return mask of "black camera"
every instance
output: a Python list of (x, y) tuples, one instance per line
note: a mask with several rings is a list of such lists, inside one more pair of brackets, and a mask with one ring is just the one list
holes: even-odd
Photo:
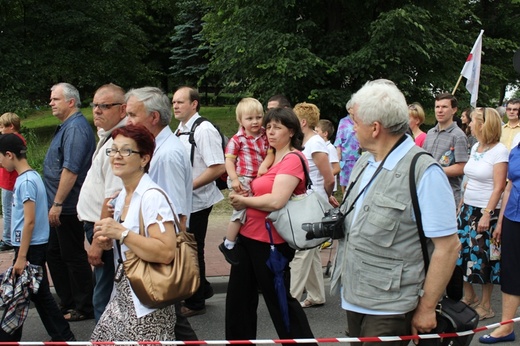
[(344, 220), (346, 215), (343, 214), (339, 208), (334, 208), (326, 211), (323, 218), (322, 218), (321, 222), (311, 223), (302, 223), (302, 229), (307, 232), (306, 235), (306, 239), (309, 240), (317, 238), (325, 238), (340, 239), (344, 238), (345, 234), (344, 227)]

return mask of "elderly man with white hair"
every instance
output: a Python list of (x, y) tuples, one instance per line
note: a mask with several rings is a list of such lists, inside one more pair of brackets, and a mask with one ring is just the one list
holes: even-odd
[[(356, 135), (362, 148), (367, 151), (357, 162), (350, 177), (345, 210), (353, 209), (345, 218), (346, 236), (340, 242), (331, 284), (332, 289), (341, 293), (342, 308), (346, 310), (350, 336), (364, 336), (405, 335), (430, 332), (436, 325), (435, 308), (449, 281), (454, 269), (460, 245), (457, 234), (453, 194), (443, 169), (428, 155), (421, 155), (417, 161), (415, 179), (425, 234), (433, 248), (430, 265), (426, 276), (416, 221), (414, 217), (409, 181), (409, 173), (412, 159), (417, 153), (422, 151), (406, 133), (409, 119), (406, 99), (392, 81), (378, 80), (366, 83), (352, 98), (353, 110), (352, 114)], [(409, 341), (397, 341), (388, 343), (394, 345), (406, 345)], [(377, 345), (366, 341), (363, 345)]]

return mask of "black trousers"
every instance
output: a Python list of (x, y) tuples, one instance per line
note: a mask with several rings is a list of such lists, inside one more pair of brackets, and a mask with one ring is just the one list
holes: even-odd
[[(256, 313), (259, 298), (258, 288), (261, 291), (278, 336), (283, 339), (302, 338), (314, 338), (305, 313), (299, 302), (290, 295), (290, 266), (286, 266), (284, 272), (285, 293), (288, 303), (290, 330), (287, 332), (279, 306), (277, 294), (274, 285), (274, 274), (266, 264), (270, 254), (270, 244), (250, 239), (239, 235), (238, 241), (236, 245), (240, 263), (231, 267), (226, 300), (225, 331), (227, 340), (243, 340), (256, 339), (257, 327), (257, 317)], [(287, 244), (283, 243), (275, 247), (290, 261), (294, 256), (295, 250), (291, 249)]]
[[(37, 294), (30, 293), (30, 300), (33, 301), (42, 322), (47, 332), (53, 341), (65, 341), (74, 339), (74, 335), (70, 329), (69, 324), (64, 318), (55, 300), (50, 291), (46, 265), (46, 259), (47, 243), (40, 245), (30, 245), (27, 255), (27, 261), (32, 264), (42, 266), (43, 268), (43, 276)], [(0, 328), (0, 341), (20, 341), (22, 336), (23, 325), (10, 335), (6, 333)], [(18, 256), (19, 247), (15, 247), (15, 257), (13, 263), (15, 262)], [(7, 309), (4, 311), (4, 315)]]
[(60, 218), (61, 225), (57, 227), (51, 227), (50, 231), (47, 256), (48, 265), (57, 295), (60, 298), (62, 307), (66, 309), (74, 309), (84, 314), (89, 315), (93, 314), (93, 306), (92, 302), (93, 292), (93, 287), (92, 272), (84, 245), (85, 235), (83, 227), (83, 223), (79, 221), (77, 215), (61, 215)]
[(205, 239), (207, 231), (208, 221), (212, 206), (211, 207), (195, 212), (190, 215), (189, 228), (189, 232), (194, 234), (197, 244), (199, 268), (200, 272), (200, 286), (196, 293), (190, 298), (185, 300), (185, 306), (193, 310), (201, 310), (205, 308), (205, 291), (210, 289), (210, 283), (207, 281), (205, 273), (205, 262), (204, 255)]

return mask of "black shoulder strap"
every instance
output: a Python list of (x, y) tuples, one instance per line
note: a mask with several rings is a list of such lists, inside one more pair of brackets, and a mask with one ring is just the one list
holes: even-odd
[(429, 153), (423, 151), (416, 154), (412, 159), (410, 167), (409, 179), (411, 196), (414, 213), (416, 219), (417, 227), (421, 244), (422, 252), (425, 265), (425, 272), (427, 272), (430, 263), (427, 247), (426, 238), (423, 227), (421, 213), (419, 205), (418, 200), (417, 190), (415, 180), (415, 175), (416, 165), (417, 161), (421, 155), (429, 155)]
[(202, 122), (207, 121), (209, 120), (203, 117), (198, 117), (195, 121), (192, 126), (189, 135), (189, 142), (191, 145), (191, 149), (190, 158), (191, 164), (193, 167), (194, 153), (196, 145), (194, 138), (194, 134), (196, 129)]

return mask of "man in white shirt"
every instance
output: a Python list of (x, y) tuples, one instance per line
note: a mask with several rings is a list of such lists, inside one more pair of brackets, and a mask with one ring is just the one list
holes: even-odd
[[(195, 148), (192, 160), (193, 170), (193, 197), (192, 212), (189, 223), (189, 231), (194, 234), (197, 242), (199, 266), (201, 278), (199, 290), (190, 298), (185, 300), (185, 304), (180, 311), (187, 317), (206, 313), (205, 300), (213, 295), (212, 289), (205, 276), (204, 247), (208, 221), (213, 205), (223, 199), (223, 195), (216, 186), (214, 180), (222, 175), (225, 171), (225, 162), (221, 137), (217, 129), (209, 121), (202, 121), (194, 133)], [(194, 89), (189, 87), (181, 87), (175, 93), (172, 100), (175, 118), (180, 121), (177, 131), (177, 135), (184, 146), (187, 154), (191, 156), (192, 146), (189, 142), (189, 135), (193, 124), (199, 116), (200, 100), (198, 92)]]
[(144, 87), (137, 89), (132, 89), (126, 93), (128, 124), (140, 124), (144, 126), (154, 135), (156, 147), (151, 161), (149, 174), (152, 179), (165, 190), (173, 202), (175, 211), (179, 214), (179, 220), (184, 230), (191, 212), (192, 196), (192, 186), (191, 182), (192, 170), (189, 160), (180, 141), (173, 133), (169, 127), (172, 115), (170, 101), (161, 89), (153, 87)]
[[(152, 87), (144, 87), (128, 91), (125, 97), (128, 120), (128, 124), (140, 124), (146, 127), (154, 136), (156, 145), (150, 165), (149, 175), (168, 195), (173, 203), (174, 209), (178, 214), (181, 227), (185, 230), (191, 212), (192, 198), (192, 171), (189, 159), (180, 140), (174, 135), (169, 126), (172, 116), (172, 109), (170, 101), (166, 94), (158, 88)], [(176, 338), (183, 341), (198, 340), (196, 335), (188, 321), (181, 313), (181, 307), (179, 302), (176, 306), (177, 321), (175, 327)]]
[(113, 250), (104, 251), (98, 246), (97, 240), (93, 240), (93, 228), (96, 221), (111, 216), (108, 210), (107, 204), (113, 196), (117, 194), (123, 187), (121, 179), (113, 175), (109, 159), (105, 152), (112, 144), (111, 132), (115, 129), (126, 125), (126, 106), (124, 102), (125, 91), (120, 87), (114, 84), (108, 84), (102, 86), (96, 91), (91, 105), (93, 112), (94, 125), (98, 128), (98, 135), (99, 139), (92, 159), (92, 163), (81, 189), (77, 206), (78, 217), (83, 223), (86, 236), (91, 245), (88, 251), (89, 263), (94, 267), (95, 283), (93, 294), (94, 318), (98, 321), (110, 299), (113, 286), (114, 268)]

